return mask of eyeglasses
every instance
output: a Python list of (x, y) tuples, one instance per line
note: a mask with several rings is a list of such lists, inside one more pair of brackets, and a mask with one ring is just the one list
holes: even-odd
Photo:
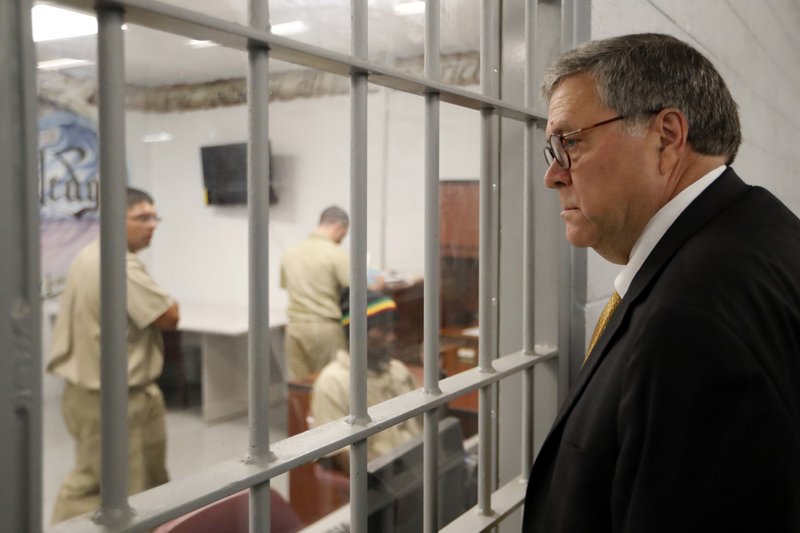
[[(544, 148), (544, 154), (548, 167), (552, 164), (553, 160), (557, 161), (560, 167), (565, 170), (571, 169), (571, 161), (565, 140), (574, 135), (607, 124), (626, 118), (621, 115), (613, 118), (602, 121), (587, 127), (563, 134), (554, 134), (550, 136), (548, 140), (549, 146)], [(568, 147), (572, 148), (574, 143)]]
[(131, 220), (142, 223), (158, 223), (162, 220), (160, 216), (153, 214), (139, 214), (139, 215), (128, 217), (130, 221)]

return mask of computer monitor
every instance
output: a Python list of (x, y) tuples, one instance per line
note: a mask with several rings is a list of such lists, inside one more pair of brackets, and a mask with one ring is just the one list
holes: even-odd
[[(417, 532), (423, 530), (423, 436), (419, 435), (368, 463), (368, 530), (391, 533)], [(439, 440), (438, 463), (439, 470), (438, 527), (441, 528), (466, 511), (468, 498), (464, 447), (460, 423), (455, 417), (446, 417), (439, 422)]]

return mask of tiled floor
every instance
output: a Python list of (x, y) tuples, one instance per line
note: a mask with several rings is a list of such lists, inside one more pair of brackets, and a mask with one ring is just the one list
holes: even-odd
[[(212, 465), (242, 456), (247, 452), (249, 440), (248, 419), (246, 415), (230, 420), (214, 424), (207, 424), (202, 421), (199, 406), (186, 409), (169, 408), (167, 416), (168, 445), (167, 464), (172, 479), (180, 479)], [(64, 425), (61, 415), (59, 398), (44, 402), (44, 420), (43, 503), (44, 523), (48, 524), (57, 492), (61, 482), (73, 464), (73, 442)], [(286, 403), (275, 404), (270, 414), (271, 426), (270, 438), (274, 442), (286, 436)], [(272, 480), (271, 486), (286, 497), (289, 490), (285, 474)]]

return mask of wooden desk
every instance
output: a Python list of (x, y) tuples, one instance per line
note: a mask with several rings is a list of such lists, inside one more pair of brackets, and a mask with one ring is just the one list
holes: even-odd
[[(440, 368), (448, 377), (475, 367), (478, 361), (478, 343), (477, 328), (442, 328), (440, 338), (440, 353), (439, 362)], [(473, 391), (446, 404), (450, 413), (461, 421), (463, 436), (467, 438), (477, 433), (478, 391)], [(414, 376), (418, 387), (424, 386), (424, 369), (420, 363), (406, 365)]]
[[(196, 344), (200, 346), (202, 366), (201, 390), (202, 398), (202, 417), (205, 422), (219, 421), (246, 413), (248, 406), (248, 307), (239, 305), (201, 303), (179, 301), (181, 317), (179, 325), (184, 345)], [(286, 377), (283, 346), (283, 331), (286, 319), (284, 310), (270, 309), (269, 325), (270, 331), (270, 402), (274, 404), (286, 398), (285, 385)]]

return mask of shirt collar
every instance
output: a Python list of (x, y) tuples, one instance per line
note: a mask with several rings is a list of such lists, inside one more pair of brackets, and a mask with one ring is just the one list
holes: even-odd
[[(342, 349), (338, 349), (335, 355), (335, 361), (345, 369), (350, 370), (350, 356), (348, 351)], [(367, 371), (368, 376), (380, 376), (387, 373), (386, 371), (380, 372), (368, 368)], [(389, 370), (389, 366), (387, 364), (386, 370)]]
[(309, 238), (314, 239), (318, 239), (326, 241), (335, 243), (335, 241), (329, 236), (315, 232), (311, 234), (310, 234)]
[(712, 170), (682, 191), (661, 208), (648, 222), (641, 234), (632, 247), (629, 260), (617, 277), (614, 283), (616, 291), (620, 296), (624, 297), (632, 281), (639, 270), (656, 245), (681, 213), (715, 180), (724, 172), (726, 166), (722, 165)]

